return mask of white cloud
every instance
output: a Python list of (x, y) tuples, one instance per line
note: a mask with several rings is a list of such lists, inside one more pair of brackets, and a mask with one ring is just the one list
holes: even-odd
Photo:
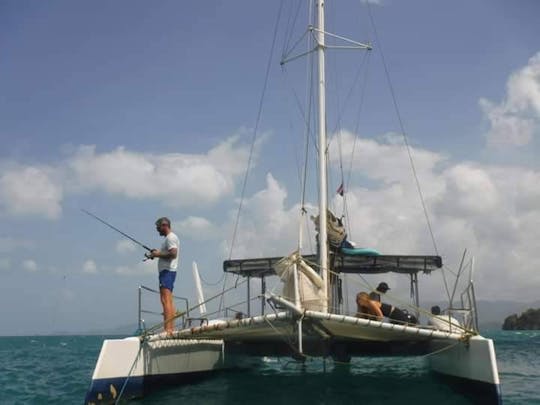
[[(249, 153), (249, 146), (240, 142), (238, 136), (233, 136), (202, 154), (173, 153), (159, 154), (141, 153), (120, 147), (108, 152), (98, 153), (95, 146), (80, 146), (65, 159), (54, 166), (28, 166), (9, 164), (1, 161), (3, 172), (0, 176), (0, 211), (13, 216), (24, 216), (29, 215), (52, 219), (59, 218), (62, 212), (62, 202), (65, 194), (78, 194), (92, 192), (103, 192), (133, 199), (154, 199), (172, 207), (210, 205), (233, 193), (237, 178), (244, 173)], [(255, 146), (254, 160), (264, 137)]]
[(137, 247), (134, 243), (129, 240), (123, 239), (117, 242), (116, 246), (116, 250), (117, 252), (122, 254), (129, 253), (136, 251)]
[[(379, 141), (373, 139), (357, 138), (349, 131), (344, 130), (339, 134), (341, 138), (342, 150), (349, 151), (355, 150), (354, 158), (352, 164), (352, 169), (373, 180), (381, 181), (387, 184), (394, 183), (411, 183), (412, 179), (408, 154), (403, 144), (402, 137), (395, 134), (386, 134), (380, 137)], [(429, 151), (425, 149), (415, 148), (411, 146), (410, 149), (415, 163), (415, 167), (418, 175), (423, 181), (433, 181), (433, 173), (436, 168), (446, 162), (447, 158), (443, 155)], [(337, 166), (339, 162), (339, 151), (337, 147), (337, 142), (333, 141), (329, 149), (329, 160), (332, 165)], [(348, 168), (350, 156), (344, 155), (344, 161)]]
[[(284, 206), (287, 195), (286, 189), (276, 181), (276, 179), (269, 173), (266, 178), (266, 188), (256, 193), (252, 197), (245, 200), (233, 251), (233, 258), (284, 255), (296, 249), (299, 224), (299, 217), (300, 207), (296, 205), (289, 209)], [(230, 220), (225, 229), (233, 229), (233, 222), (236, 216), (236, 210), (230, 213)], [(222, 245), (224, 255), (229, 256), (230, 239)], [(307, 215), (305, 220), (310, 222)]]
[(9, 252), (20, 249), (27, 249), (34, 246), (34, 242), (30, 240), (26, 239), (16, 238), (8, 236), (9, 237), (0, 237), (0, 252)]
[(173, 153), (159, 155), (135, 152), (120, 147), (110, 152), (97, 153), (95, 146), (81, 146), (69, 160), (67, 165), (72, 178), (71, 190), (76, 192), (96, 190), (138, 199), (158, 199), (171, 206), (188, 206), (214, 203), (224, 196), (233, 193), (235, 178), (244, 171), (249, 151), (246, 145), (239, 145), (238, 137), (231, 137), (204, 154), (197, 155), (193, 154)]
[(63, 190), (61, 185), (53, 179), (53, 169), (46, 167), (14, 167), (5, 171), (0, 177), (0, 209), (12, 215), (19, 216), (42, 216), (49, 219), (55, 219), (59, 217), (62, 211), (61, 204), (63, 196)]
[(23, 261), (22, 264), (23, 269), (30, 272), (34, 272), (38, 270), (38, 267), (35, 261), (30, 259), (27, 259)]
[[(500, 199), (499, 192), (490, 175), (486, 170), (477, 165), (467, 164), (459, 164), (450, 168), (443, 173), (441, 177), (446, 185), (446, 190), (441, 196), (447, 197), (438, 203), (439, 213), (447, 213), (454, 216), (459, 214), (465, 217), (473, 215), (481, 215), (487, 211), (496, 209)], [(447, 198), (452, 195), (454, 198)]]
[[(413, 152), (419, 159), (417, 165), (439, 250), (445, 263), (455, 269), (465, 247), (476, 259), (476, 287), (479, 298), (535, 300), (540, 286), (540, 261), (537, 252), (540, 235), (540, 172), (518, 167), (490, 166), (467, 162), (450, 163), (445, 156), (417, 147)], [(362, 157), (355, 165), (352, 185), (347, 195), (351, 239), (359, 246), (375, 248), (386, 254), (435, 254), (408, 163), (408, 157), (386, 141), (360, 140)], [(233, 257), (253, 257), (286, 255), (297, 247), (299, 209), (297, 205), (286, 206), (287, 190), (269, 174), (264, 188), (246, 200), (235, 246)], [(421, 295), (426, 299), (445, 299), (440, 271), (429, 277), (421, 277)], [(401, 290), (406, 298), (409, 282), (400, 276), (386, 276)], [(304, 232), (305, 246), (314, 245), (314, 227), (309, 223), (310, 233)], [(373, 180), (368, 187), (358, 185), (359, 173)], [(342, 198), (336, 195), (331, 202), (336, 208), (341, 206)], [(223, 246), (228, 256), (228, 241)], [(232, 218), (227, 228), (232, 230)]]
[(132, 265), (127, 266), (123, 265), (115, 267), (113, 270), (116, 274), (124, 276), (138, 276), (152, 274), (156, 274), (157, 278), (157, 271), (156, 262), (151, 260), (142, 261)]
[(213, 224), (207, 219), (202, 217), (194, 216), (189, 216), (184, 220), (178, 223), (178, 228), (180, 233), (184, 236), (186, 236), (193, 240), (209, 240), (219, 238), (221, 235), (221, 231)]
[(98, 271), (96, 263), (92, 260), (87, 260), (83, 263), (82, 270), (83, 272), (87, 274), (96, 274)]
[(490, 124), (490, 128), (486, 134), (488, 145), (503, 147), (507, 145), (523, 146), (531, 142), (533, 136), (537, 135), (540, 127), (540, 52), (531, 58), (526, 66), (511, 75), (507, 82), (505, 99), (497, 104), (484, 98), (479, 99), (480, 105)]

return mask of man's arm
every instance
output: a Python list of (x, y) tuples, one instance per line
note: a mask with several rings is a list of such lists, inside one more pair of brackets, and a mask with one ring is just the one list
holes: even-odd
[(163, 251), (163, 252), (157, 249), (153, 249), (150, 253), (150, 255), (154, 258), (174, 259), (176, 258), (178, 253), (178, 249), (176, 248), (172, 248), (167, 251)]
[(369, 304), (372, 311), (373, 311), (373, 316), (374, 314), (377, 318), (377, 320), (382, 321), (382, 320), (384, 316), (380, 307), (380, 306), (371, 300), (370, 300)]

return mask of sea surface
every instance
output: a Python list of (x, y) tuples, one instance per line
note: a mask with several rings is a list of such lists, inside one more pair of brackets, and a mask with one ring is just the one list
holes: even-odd
[[(305, 404), (346, 404), (350, 403), (375, 404), (469, 404), (474, 402), (455, 391), (427, 371), (421, 358), (362, 358), (353, 360), (351, 366), (333, 366), (320, 360), (308, 361), (305, 367), (286, 360), (268, 359), (255, 371), (226, 371), (193, 385), (163, 389), (131, 403), (136, 404)], [(33, 336), (29, 337), (0, 337), (0, 404), (82, 404), (104, 336)], [(494, 339), (501, 379), (504, 404), (540, 404), (540, 331), (524, 331), (518, 332), (494, 331), (483, 334)]]

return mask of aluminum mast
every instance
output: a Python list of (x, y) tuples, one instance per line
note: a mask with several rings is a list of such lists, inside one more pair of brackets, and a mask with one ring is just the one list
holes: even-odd
[(324, 0), (317, 0), (316, 5), (318, 13), (317, 42), (318, 66), (318, 134), (319, 138), (318, 142), (319, 154), (319, 261), (323, 283), (324, 292), (322, 312), (328, 312), (328, 251), (327, 228), (327, 170), (326, 155), (327, 151), (326, 132), (326, 113), (325, 90), (325, 47)]

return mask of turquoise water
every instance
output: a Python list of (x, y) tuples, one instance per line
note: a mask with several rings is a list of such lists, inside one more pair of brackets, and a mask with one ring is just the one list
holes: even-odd
[[(296, 363), (280, 360), (270, 359), (254, 371), (227, 371), (205, 381), (190, 386), (167, 388), (132, 403), (139, 404), (174, 404), (185, 403), (208, 404), (231, 404), (255, 402), (259, 405), (280, 403), (331, 404), (359, 403), (368, 404), (467, 404), (472, 403), (438, 380), (424, 368), (420, 358), (376, 358), (362, 358), (354, 360), (350, 367), (327, 367), (325, 373), (323, 361), (309, 361), (304, 370)], [(104, 336), (56, 336), (52, 337), (0, 337), (0, 404), (42, 404), (47, 403), (82, 404)], [(505, 404), (540, 404), (540, 332), (497, 332), (485, 334), (494, 339), (502, 384), (503, 399)]]

